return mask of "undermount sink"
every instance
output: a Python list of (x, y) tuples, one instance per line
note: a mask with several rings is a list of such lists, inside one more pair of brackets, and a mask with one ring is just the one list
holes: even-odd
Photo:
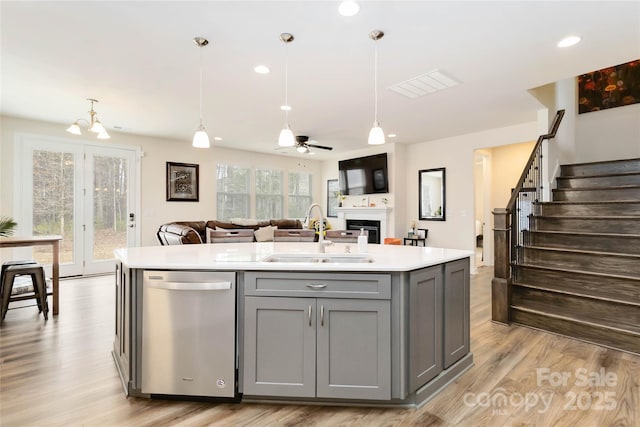
[(366, 254), (301, 254), (287, 253), (285, 254), (274, 254), (266, 257), (261, 261), (266, 262), (291, 262), (314, 263), (371, 263), (375, 260), (370, 256)]
[(265, 262), (298, 262), (315, 263), (320, 262), (318, 254), (275, 254), (268, 256), (261, 261)]
[(332, 254), (328, 256), (324, 256), (320, 258), (320, 262), (325, 263), (373, 263), (374, 259), (368, 255), (354, 254), (356, 255), (342, 254)]

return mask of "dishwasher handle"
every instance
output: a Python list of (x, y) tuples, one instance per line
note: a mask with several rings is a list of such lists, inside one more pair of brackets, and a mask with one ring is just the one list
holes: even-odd
[(232, 283), (228, 281), (212, 282), (175, 282), (163, 281), (161, 282), (145, 282), (145, 287), (158, 289), (182, 291), (197, 291), (220, 290), (230, 290), (232, 287)]

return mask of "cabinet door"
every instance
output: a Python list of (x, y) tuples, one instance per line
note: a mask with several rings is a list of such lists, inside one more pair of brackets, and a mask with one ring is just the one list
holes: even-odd
[(390, 347), (390, 301), (371, 300), (318, 299), (317, 328), (317, 397), (361, 399), (390, 399), (391, 390), (390, 383), (391, 364)]
[(244, 394), (297, 397), (315, 397), (316, 338), (315, 330), (316, 324), (316, 300), (312, 298), (245, 297), (244, 318)]
[(445, 267), (444, 308), (444, 369), (448, 368), (470, 351), (470, 321), (469, 314), (470, 310), (469, 289), (469, 258), (461, 260), (447, 263)]
[(410, 313), (409, 327), (410, 331), (409, 344), (410, 364), (409, 368), (410, 376), (410, 391), (413, 392), (433, 378), (442, 371), (442, 323), (443, 280), (442, 267), (439, 265), (415, 271), (410, 273), (409, 287)]

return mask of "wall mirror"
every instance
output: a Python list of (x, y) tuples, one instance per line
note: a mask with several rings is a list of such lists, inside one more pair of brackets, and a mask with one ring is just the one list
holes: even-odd
[(445, 221), (446, 217), (446, 209), (445, 198), (446, 194), (445, 177), (445, 168), (437, 168), (433, 169), (419, 170), (419, 220), (430, 220)]

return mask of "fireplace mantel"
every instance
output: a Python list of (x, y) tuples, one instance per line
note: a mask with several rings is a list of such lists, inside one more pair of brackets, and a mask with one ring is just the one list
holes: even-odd
[(392, 208), (390, 207), (337, 207), (336, 209), (338, 217), (338, 224), (337, 229), (346, 229), (346, 219), (361, 220), (373, 220), (380, 221), (380, 233), (381, 241), (386, 237), (390, 237), (389, 232), (389, 219)]

